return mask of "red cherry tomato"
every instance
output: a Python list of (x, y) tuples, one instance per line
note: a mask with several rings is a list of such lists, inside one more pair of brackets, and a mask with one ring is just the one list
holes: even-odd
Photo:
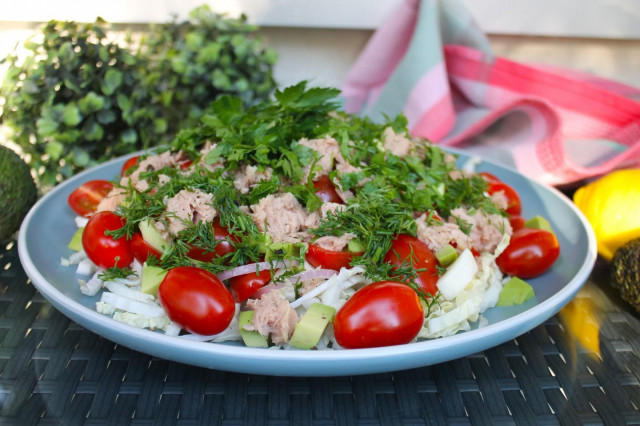
[(521, 203), (520, 198), (516, 191), (510, 186), (502, 182), (493, 182), (489, 181), (487, 189), (487, 192), (491, 195), (502, 191), (507, 200), (507, 208), (504, 210), (510, 215), (521, 215)]
[(157, 259), (161, 258), (162, 253), (153, 247), (144, 240), (140, 232), (134, 234), (130, 242), (132, 252), (134, 257), (138, 262), (142, 263), (146, 262), (149, 256), (153, 256)]
[(123, 176), (128, 175), (128, 171), (132, 168), (137, 165), (139, 157), (140, 156), (136, 156), (129, 158), (123, 165), (121, 171), (121, 176)]
[(480, 172), (479, 175), (484, 178), (487, 182), (501, 182), (499, 178), (498, 178), (494, 175), (488, 172)]
[(525, 227), (526, 220), (521, 216), (515, 215), (513, 215), (509, 217), (509, 221), (514, 232), (515, 231), (521, 229)]
[(114, 185), (110, 182), (105, 180), (93, 180), (84, 183), (70, 194), (68, 198), (68, 203), (73, 210), (79, 215), (87, 217), (94, 212), (100, 202), (112, 189)]
[(384, 281), (371, 284), (357, 291), (340, 309), (335, 316), (334, 325), (334, 331), (337, 342), (345, 348), (360, 348), (388, 346), (408, 343), (417, 336), (424, 322), (424, 312), (417, 295), (414, 290), (405, 284), (391, 281)]
[(271, 273), (269, 269), (258, 272), (258, 274), (254, 273), (251, 273), (234, 277), (229, 280), (229, 285), (232, 296), (237, 303), (241, 303), (245, 301), (255, 294), (258, 290), (266, 285), (271, 280)]
[(392, 247), (385, 255), (384, 261), (393, 265), (400, 266), (410, 262), (414, 269), (426, 269), (418, 273), (415, 282), (428, 294), (435, 295), (437, 291), (437, 282), (438, 278), (437, 269), (437, 260), (432, 250), (423, 242), (415, 237), (405, 234), (399, 234), (392, 243)]
[(170, 319), (189, 332), (205, 335), (212, 335), (224, 331), (230, 323), (235, 313), (235, 304), (230, 292), (220, 280), (213, 274), (203, 269), (189, 266), (181, 266), (168, 271), (158, 289), (158, 296), (161, 303)]
[(308, 263), (315, 267), (320, 267), (326, 269), (339, 270), (343, 267), (349, 267), (350, 264), (354, 256), (363, 255), (360, 252), (356, 253), (345, 251), (334, 251), (325, 249), (320, 246), (313, 244), (309, 244), (308, 250), (305, 258)]
[(105, 211), (96, 214), (91, 217), (86, 225), (82, 235), (82, 244), (85, 252), (91, 261), (99, 267), (107, 269), (115, 266), (122, 267), (128, 267), (134, 260), (131, 248), (130, 241), (123, 237), (115, 241), (110, 235), (105, 235), (105, 231), (110, 231), (120, 229), (124, 224), (124, 219), (112, 212)]
[(315, 193), (319, 198), (325, 202), (332, 202), (342, 204), (344, 204), (344, 202), (337, 192), (335, 186), (331, 180), (328, 175), (321, 176), (312, 183), (315, 189)]
[(554, 234), (548, 231), (540, 229), (524, 228), (513, 233), (511, 240), (507, 248), (497, 257), (496, 262), (502, 272), (508, 275), (512, 275), (522, 278), (531, 278), (540, 275), (550, 268), (559, 256), (560, 249), (559, 244)]
[(223, 256), (236, 250), (229, 240), (236, 241), (236, 238), (229, 233), (227, 229), (220, 225), (219, 221), (216, 217), (212, 223), (214, 234), (214, 239), (219, 242), (212, 251), (200, 247), (192, 246), (186, 255), (190, 258), (205, 262), (211, 262), (214, 258)]

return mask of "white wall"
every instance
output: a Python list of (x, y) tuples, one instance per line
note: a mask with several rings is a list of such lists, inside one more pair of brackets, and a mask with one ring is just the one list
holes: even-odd
[[(571, 67), (640, 87), (640, 0), (462, 0), (488, 34), (497, 53), (516, 60)], [(313, 1), (279, 0), (236, 0), (208, 1), (215, 10), (227, 12), (235, 17), (244, 10), (251, 21), (261, 25), (266, 42), (278, 51), (280, 59), (276, 67), (276, 78), (282, 85), (305, 79), (311, 79), (317, 84), (339, 86), (346, 72), (374, 30), (391, 10), (403, 0), (332, 0)], [(111, 0), (107, 2), (91, 0), (23, 0), (18, 2), (0, 1), (0, 58), (4, 56), (28, 36), (39, 23), (51, 19), (89, 21), (100, 15), (111, 22), (128, 24), (167, 21), (174, 13), (183, 19), (191, 9), (204, 2), (197, 0)]]

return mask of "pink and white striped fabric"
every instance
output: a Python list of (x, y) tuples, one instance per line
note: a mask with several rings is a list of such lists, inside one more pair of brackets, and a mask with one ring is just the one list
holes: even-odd
[(412, 135), (428, 138), (441, 145), (461, 147), (468, 151), (498, 160), (537, 180), (554, 185), (569, 184), (606, 173), (616, 168), (640, 166), (640, 90), (572, 70), (520, 63), (497, 57), (492, 53), (488, 40), (459, 0), (405, 0), (375, 33), (346, 77), (343, 88), (344, 106), (348, 112), (359, 113), (374, 118), (402, 113), (407, 116)]

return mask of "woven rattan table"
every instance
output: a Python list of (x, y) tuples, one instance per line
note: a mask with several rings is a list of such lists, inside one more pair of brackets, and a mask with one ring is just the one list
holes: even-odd
[(559, 314), (526, 334), (487, 351), (449, 362), (411, 370), (363, 376), (315, 378), (286, 378), (251, 375), (204, 369), (156, 358), (115, 344), (75, 324), (52, 307), (31, 285), (20, 264), (14, 242), (0, 249), (0, 425), (125, 425), (175, 424), (180, 425), (290, 425), (510, 424), (640, 424), (640, 318), (607, 287), (607, 265), (599, 262), (578, 298), (591, 302), (597, 319), (599, 343), (594, 351), (579, 346)]

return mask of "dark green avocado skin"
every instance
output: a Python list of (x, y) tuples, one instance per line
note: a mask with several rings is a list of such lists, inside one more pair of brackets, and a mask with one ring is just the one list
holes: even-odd
[(617, 289), (623, 300), (630, 304), (636, 311), (640, 313), (640, 238), (629, 241), (617, 250), (611, 262), (611, 277), (610, 281), (612, 286)]
[(29, 166), (12, 150), (4, 146), (0, 145), (0, 207), (2, 214), (0, 214), (0, 241), (5, 241), (11, 238), (13, 234), (17, 231), (24, 217), (35, 202), (37, 198), (37, 189), (31, 174)]

